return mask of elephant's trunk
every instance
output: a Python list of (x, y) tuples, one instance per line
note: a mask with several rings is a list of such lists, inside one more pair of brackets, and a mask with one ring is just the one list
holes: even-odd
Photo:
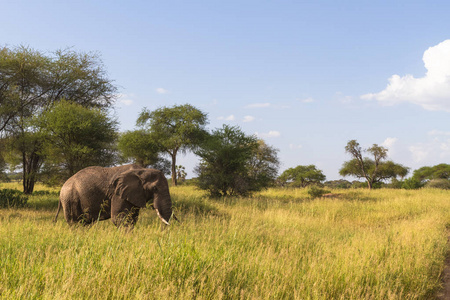
[(155, 193), (154, 198), (154, 207), (156, 211), (158, 216), (164, 224), (169, 225), (170, 225), (169, 222), (172, 215), (172, 207), (171, 198), (169, 193), (168, 190), (166, 190), (168, 191)]

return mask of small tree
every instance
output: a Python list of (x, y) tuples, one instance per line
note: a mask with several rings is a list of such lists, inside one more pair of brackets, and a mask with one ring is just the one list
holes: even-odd
[(146, 129), (155, 143), (157, 143), (158, 147), (171, 156), (171, 167), (172, 181), (173, 185), (177, 185), (176, 166), (177, 153), (196, 149), (205, 133), (205, 126), (207, 123), (207, 115), (189, 104), (170, 107), (164, 107), (151, 111), (145, 108), (141, 112), (137, 121), (138, 126)]
[(406, 176), (408, 172), (408, 168), (390, 161), (384, 161), (387, 157), (387, 149), (376, 144), (364, 151), (373, 155), (373, 159), (362, 156), (363, 149), (356, 140), (350, 140), (345, 148), (346, 152), (350, 154), (353, 158), (352, 160), (345, 162), (339, 172), (343, 176), (354, 176), (358, 178), (365, 179), (370, 190), (374, 184), (388, 179), (395, 178), (398, 176), (402, 178)]
[(261, 139), (257, 141), (257, 147), (253, 152), (251, 157), (248, 163), (248, 169), (249, 175), (252, 180), (253, 184), (255, 185), (255, 189), (259, 190), (267, 187), (274, 184), (276, 179), (280, 162), (278, 158), (278, 150), (268, 145)]
[(150, 134), (144, 130), (135, 130), (133, 131), (128, 131), (120, 135), (118, 142), (118, 148), (123, 161), (130, 161), (145, 168), (150, 167), (163, 171), (166, 174), (170, 174), (170, 162), (161, 156), (161, 150), (156, 142), (154, 142)]
[(258, 140), (253, 136), (249, 136), (244, 133), (237, 127), (232, 127), (224, 124), (223, 127), (212, 132), (212, 133), (196, 154), (200, 156), (201, 160), (195, 171), (198, 175), (198, 186), (202, 189), (209, 191), (211, 196), (218, 196), (239, 195), (244, 196), (260, 190), (268, 186), (275, 178), (278, 165), (278, 160), (275, 149)]
[(35, 123), (40, 130), (42, 138), (42, 150), (38, 153), (47, 159), (45, 164), (47, 169), (60, 174), (64, 178), (68, 178), (83, 168), (93, 165), (109, 166), (113, 164), (116, 158), (115, 153), (115, 146), (117, 125), (116, 121), (109, 118), (106, 113), (98, 109), (88, 109), (78, 104), (62, 100), (55, 105), (49, 110), (42, 113), (40, 117), (36, 119)]
[(300, 165), (294, 168), (290, 168), (286, 170), (280, 175), (278, 179), (282, 186), (287, 185), (294, 187), (305, 187), (312, 184), (319, 184), (326, 180), (326, 176), (322, 172), (322, 171), (318, 169), (314, 165), (302, 166)]
[(179, 166), (176, 166), (177, 174), (177, 181), (180, 182), (184, 182), (186, 179), (187, 174), (185, 170), (185, 167), (181, 165), (177, 165)]

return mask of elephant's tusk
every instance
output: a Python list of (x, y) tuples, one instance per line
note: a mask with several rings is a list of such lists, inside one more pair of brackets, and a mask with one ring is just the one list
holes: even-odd
[(156, 212), (158, 216), (164, 224), (169, 225), (170, 225), (166, 220), (162, 218), (158, 210), (158, 209), (155, 208)]

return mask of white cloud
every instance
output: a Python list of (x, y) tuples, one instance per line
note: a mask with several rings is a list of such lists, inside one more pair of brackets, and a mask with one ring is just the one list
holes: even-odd
[(271, 104), (269, 103), (252, 103), (254, 104), (250, 104), (245, 107), (247, 108), (266, 108), (271, 106)]
[(248, 115), (249, 116), (245, 116), (243, 120), (243, 122), (251, 122), (255, 120), (255, 117)]
[(431, 141), (426, 142), (413, 145), (408, 148), (412, 156), (413, 161), (422, 163), (431, 164), (439, 163), (450, 158), (450, 138), (447, 136), (441, 136), (439, 137), (435, 136)]
[(435, 136), (450, 136), (450, 132), (448, 131), (441, 131), (437, 130), (433, 130), (429, 132), (428, 131), (428, 135)]
[(413, 161), (418, 163), (427, 159), (431, 151), (430, 150), (426, 145), (418, 144), (420, 145), (410, 146), (409, 149), (410, 153), (411, 151)]
[(395, 138), (389, 137), (387, 138), (386, 138), (384, 142), (381, 145), (389, 149), (389, 148), (393, 147), (393, 146), (397, 141), (399, 139)]
[(157, 88), (156, 91), (158, 94), (164, 94), (168, 93), (168, 90), (167, 90), (163, 88)]
[(380, 145), (388, 149), (389, 155), (391, 155), (391, 156), (395, 154), (395, 150), (394, 147), (395, 143), (399, 140), (397, 138), (389, 137), (385, 139), (385, 141)]
[(291, 150), (300, 149), (304, 146), (301, 145), (289, 144), (289, 147)]
[(267, 133), (260, 133), (256, 132), (255, 134), (259, 137), (264, 138), (275, 138), (281, 136), (280, 132), (276, 131), (270, 131)]
[(300, 100), (302, 103), (311, 103), (315, 102), (315, 99), (311, 98), (313, 97), (308, 97), (308, 98)]
[(118, 101), (121, 106), (130, 106), (135, 102), (131, 99), (134, 95), (132, 94), (119, 94), (118, 97)]
[(350, 103), (354, 102), (354, 98), (351, 96), (346, 95), (341, 92), (336, 92), (334, 96), (334, 98), (335, 100), (340, 102), (344, 104), (352, 104)]
[(226, 117), (221, 116), (217, 118), (219, 119), (218, 120), (233, 121), (235, 120), (235, 116), (234, 115), (230, 115)]
[(133, 104), (133, 100), (129, 99), (121, 99), (120, 102), (121, 103), (125, 105), (126, 106), (131, 106)]
[(424, 52), (423, 59), (424, 64), (427, 71), (424, 77), (419, 78), (415, 78), (411, 75), (400, 76), (398, 75), (393, 75), (388, 79), (389, 83), (385, 89), (381, 92), (362, 95), (360, 99), (365, 99), (369, 100), (374, 99), (385, 105), (392, 105), (404, 102), (410, 102), (421, 106), (427, 110), (442, 110), (450, 112), (450, 40), (445, 40), (439, 44), (429, 48)]

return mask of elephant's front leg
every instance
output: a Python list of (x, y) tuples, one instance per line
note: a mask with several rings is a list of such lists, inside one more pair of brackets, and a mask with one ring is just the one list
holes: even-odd
[(139, 213), (140, 208), (126, 201), (121, 200), (117, 201), (113, 200), (111, 204), (111, 214), (112, 222), (118, 227), (133, 227), (136, 223), (138, 219)]

